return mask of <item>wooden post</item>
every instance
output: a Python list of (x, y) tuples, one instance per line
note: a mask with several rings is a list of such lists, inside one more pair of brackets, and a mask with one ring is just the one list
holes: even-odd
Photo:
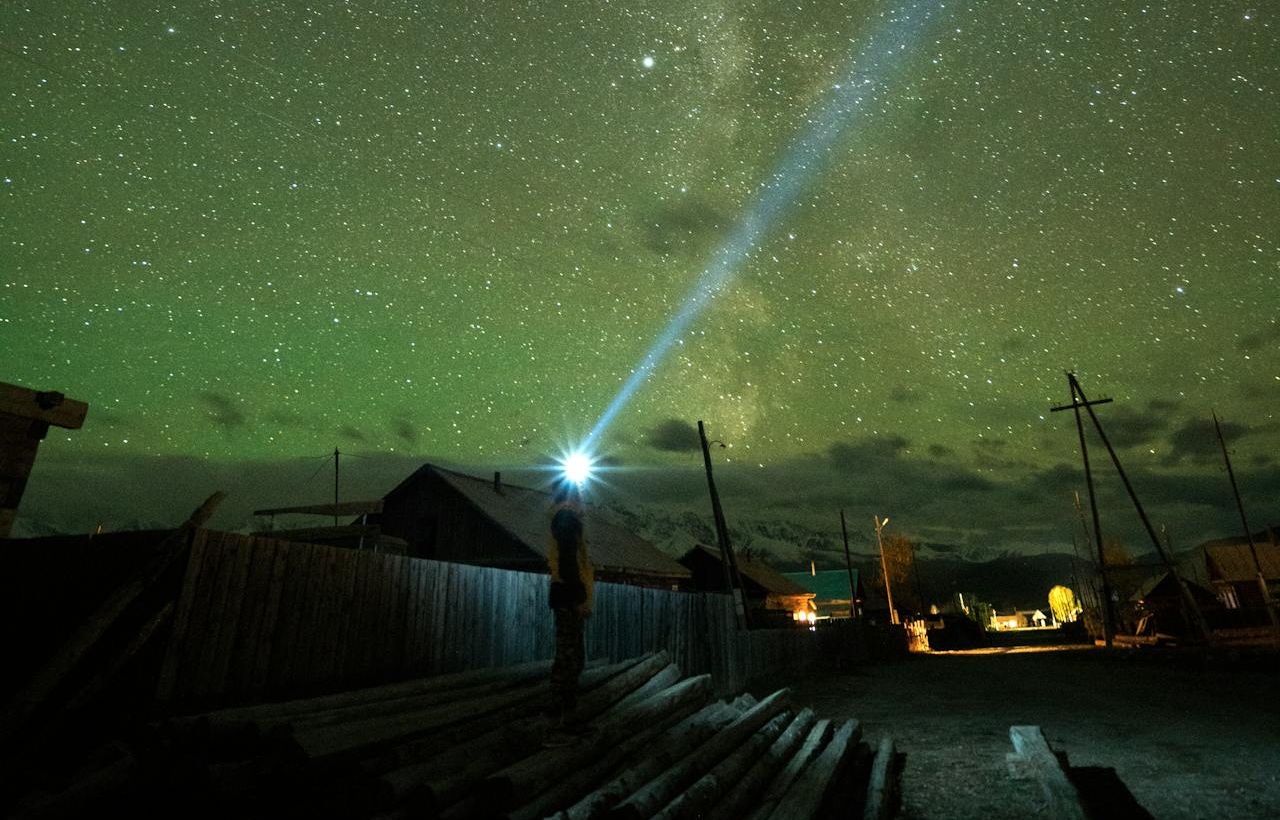
[(1073, 374), (1068, 374), (1076, 393), (1083, 400), (1080, 404), (1088, 413), (1099, 436), (1102, 441), (1151, 541), (1166, 564), (1181, 592), (1185, 604), (1191, 613), (1195, 626), (1207, 643), (1213, 643), (1212, 634), (1204, 620), (1197, 605), (1173, 564), (1171, 556), (1167, 554), (1130, 482), (1117, 454), (1093, 409), (1093, 405), (1102, 402), (1089, 402), (1084, 396), (1083, 392)]
[[(1101, 610), (1105, 647), (1112, 648), (1114, 640), (1114, 621), (1110, 587), (1095, 491), (1080, 408), (1089, 404), (1083, 394), (1073, 373), (1067, 371), (1067, 375), (1071, 397), (1071, 404), (1052, 408), (1050, 412), (1059, 412), (1070, 408), (1074, 413), (1088, 492), (1090, 500), (1098, 560), (1099, 573), (1102, 589), (1102, 601)], [(1111, 398), (1097, 400), (1097, 404), (1109, 403)]]
[(843, 542), (851, 597), (850, 600), (850, 618), (855, 621), (858, 620), (857, 607), (857, 594), (851, 559), (845, 514), (842, 508), (840, 514)]
[(893, 602), (889, 577), (882, 539), (882, 529), (890, 521), (887, 517), (882, 520), (878, 516), (873, 516), (878, 544), (887, 601), (892, 625), (899, 625), (899, 620)]
[(703, 421), (699, 419), (698, 428), (713, 511), (713, 518), (717, 534), (722, 560), (725, 565), (726, 579), (729, 593), (734, 596), (741, 625), (747, 629), (751, 626), (749, 613), (742, 583), (713, 476), (709, 445)]
[(70, 429), (79, 429), (83, 423), (89, 406), (83, 402), (67, 399), (60, 393), (50, 391), (42, 392), (6, 383), (0, 383), (0, 538), (9, 537), (41, 440), (45, 438), (50, 425)]
[(1219, 421), (1215, 411), (1213, 418), (1215, 429), (1221, 448), (1227, 472), (1241, 521), (1248, 543), (1257, 574), (1257, 580), (1263, 603), (1271, 623), (1276, 643), (1280, 646), (1280, 618), (1272, 601), (1259, 558), (1255, 541), (1248, 523)]

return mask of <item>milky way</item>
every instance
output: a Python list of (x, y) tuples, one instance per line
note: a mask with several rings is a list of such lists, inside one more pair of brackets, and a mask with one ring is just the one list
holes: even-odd
[[(719, 3), (199, 3), (156, 8), (113, 2), (5, 3), (0, 11), (4, 144), (0, 223), (0, 380), (64, 392), (91, 405), (85, 429), (50, 433), (30, 492), (45, 515), (59, 512), (41, 488), (58, 470), (261, 463), (321, 458), (335, 448), (369, 457), (509, 468), (536, 465), (588, 433), (782, 167), (788, 151), (849, 81), (861, 84), (859, 120), (825, 147), (822, 165), (744, 254), (733, 275), (679, 335), (597, 442), (607, 462), (645, 475), (635, 491), (660, 504), (666, 479), (701, 467), (692, 425), (706, 419), (732, 499), (778, 516), (888, 513), (923, 539), (1031, 548), (1070, 544), (1080, 460), (1072, 419), (1048, 410), (1069, 400), (1064, 370), (1113, 403), (1098, 412), (1155, 515), (1189, 539), (1239, 529), (1209, 413), (1222, 415), (1255, 524), (1279, 523), (1280, 328), (1274, 315), (1280, 275), (1280, 25), (1263, 3)], [(930, 19), (895, 46), (892, 71), (858, 71), (885, 55), (867, 53), (908, 7)], [(1116, 533), (1132, 531), (1132, 516), (1115, 503)]]

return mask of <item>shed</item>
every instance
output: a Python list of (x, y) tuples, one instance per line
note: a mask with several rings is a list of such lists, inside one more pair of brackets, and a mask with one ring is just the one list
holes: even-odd
[[(1155, 574), (1145, 581), (1129, 599), (1129, 606), (1135, 619), (1134, 632), (1140, 635), (1162, 633), (1171, 636), (1191, 636), (1195, 631), (1189, 620), (1185, 602), (1176, 580), (1168, 570)], [(1221, 603), (1212, 591), (1191, 580), (1182, 580), (1202, 613), (1210, 613), (1221, 608)]]
[[(1225, 604), (1231, 608), (1259, 608), (1263, 606), (1262, 594), (1257, 582), (1259, 568), (1274, 598), (1276, 585), (1280, 585), (1280, 547), (1275, 540), (1264, 540), (1256, 538), (1253, 550), (1247, 542), (1212, 542), (1203, 546), (1205, 564), (1209, 581), (1214, 587)], [(1273, 527), (1268, 534), (1274, 538), (1276, 531)], [(1256, 564), (1254, 558), (1255, 550), (1257, 557)]]
[[(549, 512), (553, 500), (549, 492), (505, 483), (498, 472), (490, 479), (471, 476), (426, 463), (384, 496), (382, 513), (372, 517), (385, 534), (405, 539), (409, 556), (532, 572), (547, 572)], [(584, 523), (589, 552), (598, 580), (673, 589), (688, 585), (690, 571), (647, 541), (618, 526), (587, 504)]]

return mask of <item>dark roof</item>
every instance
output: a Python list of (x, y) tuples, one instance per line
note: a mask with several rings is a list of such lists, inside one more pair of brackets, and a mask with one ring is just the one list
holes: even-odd
[[(552, 504), (550, 492), (504, 483), (495, 484), (495, 480), (471, 476), (427, 464), (405, 481), (411, 481), (424, 471), (432, 472), (529, 549), (545, 559), (548, 553), (548, 512)], [(593, 565), (599, 570), (672, 578), (689, 578), (691, 574), (689, 570), (651, 544), (627, 530), (615, 525), (586, 504), (584, 522), (588, 549)]]
[[(793, 572), (781, 573), (788, 579), (814, 593), (817, 600), (826, 601), (850, 601), (849, 571), (842, 569), (840, 570), (825, 570), (814, 573), (806, 572)], [(860, 582), (858, 570), (853, 569), (854, 585)]]
[(1257, 564), (1255, 563), (1252, 551), (1247, 543), (1225, 543), (1219, 542), (1204, 545), (1205, 558), (1211, 579), (1216, 581), (1241, 582), (1256, 580), (1259, 565), (1265, 579), (1270, 580), (1280, 578), (1280, 546), (1265, 542), (1256, 543)]
[[(1130, 601), (1137, 602), (1147, 598), (1156, 597), (1176, 597), (1180, 598), (1181, 594), (1177, 589), (1176, 582), (1167, 570), (1153, 575), (1144, 581), (1130, 597)], [(1184, 578), (1183, 581), (1187, 586), (1197, 603), (1209, 605), (1219, 603), (1213, 592), (1207, 589), (1193, 580)]]
[[(735, 555), (739, 574), (757, 585), (768, 593), (780, 595), (799, 596), (808, 596), (813, 594), (810, 590), (794, 582), (770, 566), (746, 554)], [(719, 550), (698, 543), (686, 553), (683, 560), (696, 554), (700, 554), (713, 560), (719, 564), (721, 560)]]

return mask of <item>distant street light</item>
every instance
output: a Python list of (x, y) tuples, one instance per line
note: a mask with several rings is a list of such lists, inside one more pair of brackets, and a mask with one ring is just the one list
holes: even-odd
[(892, 624), (896, 625), (900, 624), (893, 602), (889, 576), (882, 538), (883, 528), (890, 522), (888, 517), (881, 519), (877, 516), (873, 516), (875, 527), (885, 585), (886, 597)]

